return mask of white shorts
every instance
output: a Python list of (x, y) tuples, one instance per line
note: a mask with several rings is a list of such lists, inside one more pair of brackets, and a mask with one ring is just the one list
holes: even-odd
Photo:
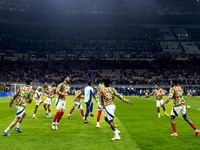
[(102, 102), (98, 102), (98, 110), (103, 110), (103, 107)]
[(55, 98), (49, 98), (47, 97), (44, 102), (44, 104), (46, 104), (51, 105), (54, 99)]
[(156, 100), (156, 106), (159, 107), (160, 107), (161, 104), (162, 106), (164, 102), (163, 99), (161, 100)]
[(73, 102), (73, 107), (77, 106), (79, 110), (80, 109), (84, 109), (83, 108), (80, 102)]
[(171, 116), (178, 116), (179, 114), (180, 112), (183, 117), (183, 115), (187, 115), (186, 110), (185, 104), (184, 106), (173, 107), (171, 112)]
[(108, 117), (106, 118), (110, 121), (114, 119), (114, 113), (116, 108), (115, 105), (107, 105), (109, 106), (105, 106), (105, 113), (106, 111), (105, 117)]
[(56, 109), (59, 110), (64, 109), (65, 111), (66, 105), (66, 100), (62, 100), (57, 98), (56, 101)]
[(21, 118), (25, 112), (25, 108), (20, 106), (16, 106), (17, 111), (16, 116), (17, 117)]
[(37, 104), (38, 106), (41, 101), (40, 96), (41, 92), (40, 94), (39, 92), (35, 94), (35, 96), (36, 102), (35, 100), (36, 104), (36, 106)]

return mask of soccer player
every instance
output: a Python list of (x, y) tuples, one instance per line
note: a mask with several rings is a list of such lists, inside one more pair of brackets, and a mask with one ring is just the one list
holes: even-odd
[(94, 98), (96, 102), (97, 102), (96, 98), (93, 92), (93, 88), (91, 87), (92, 85), (92, 81), (88, 81), (88, 85), (85, 89), (84, 92), (85, 94), (84, 101), (86, 104), (86, 108), (85, 119), (84, 123), (86, 124), (90, 123), (87, 121), (87, 119), (90, 112), (90, 116), (93, 117), (94, 117), (93, 112), (92, 114), (93, 108), (92, 96)]
[(109, 79), (105, 79), (105, 84), (104, 82), (105, 88), (102, 90), (101, 91), (100, 95), (101, 101), (104, 105), (105, 112), (106, 112), (105, 116), (105, 120), (111, 127), (114, 132), (115, 136), (115, 137), (111, 139), (114, 140), (119, 140), (121, 139), (119, 135), (120, 131), (118, 130), (117, 129), (113, 121), (114, 117), (115, 107), (114, 96), (116, 96), (123, 101), (131, 105), (132, 105), (134, 104), (130, 101), (126, 99), (121, 95), (117, 92), (115, 88), (109, 87), (110, 83), (110, 80)]
[(9, 108), (12, 108), (13, 101), (17, 102), (16, 103), (16, 106), (17, 112), (16, 116), (14, 120), (2, 134), (2, 135), (7, 136), (9, 136), (8, 132), (17, 122), (17, 125), (15, 129), (15, 131), (18, 131), (20, 133), (23, 131), (19, 129), (21, 122), (22, 122), (26, 115), (25, 109), (27, 104), (27, 103), (31, 103), (33, 98), (34, 93), (32, 89), (30, 87), (32, 84), (32, 79), (28, 78), (26, 81), (26, 86), (20, 87), (17, 91), (13, 97), (10, 102)]
[(166, 112), (165, 106), (163, 104), (164, 100), (163, 102), (162, 96), (165, 94), (165, 90), (161, 89), (159, 86), (159, 84), (155, 84), (155, 88), (157, 88), (151, 92), (148, 96), (145, 96), (145, 98), (147, 98), (154, 94), (156, 95), (156, 101), (158, 116), (159, 119), (160, 117), (160, 104), (162, 108), (163, 106), (163, 110), (165, 114), (165, 116), (169, 117), (169, 116)]
[(187, 98), (190, 98), (190, 92), (188, 88), (187, 91)]
[(54, 117), (54, 119), (52, 125), (52, 129), (55, 130), (55, 129), (58, 130), (58, 124), (62, 117), (64, 113), (66, 105), (66, 98), (69, 94), (70, 92), (70, 88), (68, 84), (68, 83), (70, 80), (69, 76), (65, 76), (64, 79), (64, 81), (58, 85), (57, 89), (56, 90), (57, 97), (56, 100), (56, 106), (57, 112)]
[(146, 88), (145, 95), (146, 96), (148, 96), (149, 92), (150, 93), (148, 88), (147, 90)]
[(101, 90), (102, 90), (106, 87), (104, 86), (105, 80), (105, 78), (103, 78), (102, 81), (103, 82), (99, 84), (98, 89), (98, 96), (99, 94), (98, 103), (98, 112), (97, 119), (97, 123), (96, 127), (99, 128), (100, 128), (100, 124), (99, 123), (101, 114), (103, 113), (103, 103), (102, 105), (100, 96)]
[(172, 88), (170, 89), (169, 93), (169, 97), (165, 100), (164, 104), (167, 104), (172, 98), (173, 100), (173, 107), (171, 113), (171, 122), (172, 128), (174, 132), (174, 133), (170, 135), (173, 136), (178, 136), (177, 131), (176, 133), (175, 121), (175, 117), (179, 115), (180, 112), (186, 122), (188, 122), (190, 125), (195, 131), (195, 135), (196, 137), (199, 133), (200, 132), (195, 126), (192, 122), (192, 121), (188, 119), (185, 106), (185, 102), (183, 98), (183, 91), (181, 87), (177, 85), (178, 83), (178, 81), (177, 80), (173, 80), (171, 83)]
[[(43, 116), (50, 117), (51, 117), (51, 111), (50, 107), (53, 101), (55, 96), (56, 96), (56, 85), (55, 87), (56, 83), (54, 82), (52, 82), (52, 86), (49, 87), (47, 91), (47, 95), (48, 93), (47, 97), (44, 102), (43, 106), (46, 112), (47, 113)], [(48, 107), (45, 106), (48, 105)]]
[(142, 89), (140, 89), (139, 94), (140, 98), (142, 95), (142, 91), (143, 93)]
[(34, 111), (34, 113), (32, 119), (37, 119), (35, 116), (39, 105), (44, 102), (42, 100), (42, 99), (44, 95), (47, 90), (47, 82), (44, 81), (43, 84), (43, 86), (37, 88), (37, 90), (35, 92), (36, 105)]
[(77, 91), (75, 95), (75, 98), (73, 100), (73, 107), (70, 111), (69, 116), (68, 114), (68, 119), (70, 119), (71, 114), (74, 110), (76, 105), (78, 108), (79, 109), (81, 110), (81, 113), (84, 121), (84, 118), (85, 120), (83, 108), (81, 104), (80, 99), (84, 99), (84, 97), (81, 97), (82, 92), (84, 91), (84, 87), (81, 87), (80, 90)]
[(72, 90), (73, 97), (75, 97), (76, 93), (77, 92), (75, 88)]

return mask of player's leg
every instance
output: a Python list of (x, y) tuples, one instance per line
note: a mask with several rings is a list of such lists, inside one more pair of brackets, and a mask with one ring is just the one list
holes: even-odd
[(3, 134), (2, 132), (2, 135), (7, 136), (11, 135), (7, 133), (9, 132), (8, 131), (12, 128), (14, 127), (12, 126), (16, 126), (15, 125), (19, 120), (20, 118), (16, 116), (12, 123), (5, 129), (7, 130), (4, 130)]
[(44, 116), (47, 116), (48, 114), (47, 105), (49, 102), (49, 98), (46, 98), (43, 105), (44, 108), (46, 113), (45, 114)]
[(178, 136), (177, 132), (176, 131), (175, 120), (175, 116), (171, 116), (171, 123), (172, 129), (174, 133), (170, 135), (173, 136)]
[(156, 100), (156, 104), (157, 108), (158, 118), (160, 118), (160, 101), (158, 100)]
[(117, 130), (116, 126), (113, 121), (114, 120), (109, 120), (105, 115), (105, 121), (109, 124), (115, 135), (115, 137), (111, 139), (114, 140), (120, 140), (121, 139), (119, 135), (120, 131), (118, 130)]
[(180, 107), (173, 107), (171, 111), (171, 123), (172, 129), (174, 133), (170, 135), (173, 136), (178, 136), (176, 129), (175, 122), (175, 117), (179, 115), (180, 109)]
[(34, 113), (32, 118), (35, 119), (37, 119), (35, 116), (37, 112), (38, 106), (39, 105), (35, 105)]
[(165, 106), (164, 105), (160, 105), (163, 107), (163, 110), (165, 114), (165, 116), (169, 117), (169, 116), (166, 112)]
[(54, 117), (52, 124), (52, 129), (56, 130), (54, 129), (56, 129), (57, 120), (61, 114), (62, 104), (61, 100), (57, 98), (56, 101), (56, 107), (57, 111)]
[(55, 98), (51, 98), (47, 104), (48, 105), (47, 109), (48, 107), (48, 116), (46, 117), (51, 117), (51, 105), (54, 99)]
[(115, 105), (108, 105), (110, 106), (106, 106), (105, 109), (106, 113), (105, 117), (105, 121), (109, 124), (115, 135), (114, 139), (113, 137), (112, 140), (120, 140), (121, 139), (119, 135), (120, 131), (118, 130), (117, 129), (113, 121), (114, 117), (115, 107)]
[(100, 128), (100, 123), (99, 125), (100, 117), (102, 113), (103, 105), (102, 107), (101, 102), (98, 102), (98, 112), (97, 119), (97, 123), (96, 127), (99, 128)]
[(61, 112), (57, 119), (57, 122), (58, 124), (64, 114), (65, 110), (66, 109), (61, 109)]
[(50, 106), (52, 105), (48, 104), (47, 109), (48, 107), (48, 116), (46, 117), (51, 117), (51, 110)]
[(102, 108), (102, 113), (101, 114), (103, 118), (105, 116)]
[(37, 112), (38, 107), (41, 100), (39, 94), (36, 94), (35, 97), (36, 101), (35, 102), (36, 105), (35, 106), (34, 113), (32, 119), (37, 119), (35, 116)]
[(90, 102), (88, 103), (86, 103), (86, 108), (85, 119), (84, 123), (86, 124), (90, 123), (87, 121), (88, 115), (89, 117), (90, 106)]
[(68, 115), (68, 119), (70, 119), (70, 117), (75, 108), (75, 106), (77, 106), (76, 102), (73, 102), (73, 104), (72, 108), (69, 113)]
[(84, 113), (83, 107), (81, 110), (80, 108), (81, 112), (81, 113), (83, 120), (85, 120)]
[(48, 111), (46, 106), (48, 105), (45, 103), (44, 102), (43, 106), (45, 110), (45, 112), (46, 112), (44, 116), (47, 116), (48, 115)]
[[(17, 112), (16, 116), (14, 120), (2, 134), (3, 135), (7, 136), (10, 134), (6, 133), (18, 122), (20, 124), (25, 116), (26, 116), (25, 110), (26, 109), (20, 106), (16, 106)], [(15, 127), (16, 132), (17, 131), (22, 132), (19, 128), (16, 129)], [(20, 119), (20, 123), (19, 121)]]
[(157, 107), (158, 117), (159, 119), (160, 117), (160, 107)]
[(21, 123), (22, 123), (22, 122), (26, 115), (26, 112), (23, 113), (25, 114), (21, 115), (23, 116), (19, 118), (21, 119), (19, 119), (16, 126), (15, 131), (17, 131), (21, 133), (23, 131), (19, 129), (21, 128), (19, 128)]
[(94, 117), (93, 112), (93, 102), (91, 102), (90, 105), (90, 116), (93, 117)]
[(63, 100), (60, 102), (62, 103), (61, 107), (61, 111), (60, 114), (57, 119), (57, 123), (55, 125), (55, 129), (58, 130), (58, 123), (59, 123), (61, 119), (64, 114), (66, 106), (66, 102), (67, 101)]
[(189, 123), (192, 128), (193, 128), (195, 132), (195, 136), (197, 136), (200, 132), (195, 126), (191, 120), (187, 117), (187, 115), (186, 111), (185, 106), (182, 106), (182, 108), (181, 113), (185, 121)]
[(78, 105), (78, 109), (80, 109), (83, 120), (85, 120), (83, 108), (81, 103), (79, 101)]
[(162, 106), (165, 116), (169, 117), (169, 116), (166, 112), (165, 106), (164, 105), (164, 101), (162, 100), (160, 100), (161, 108)]

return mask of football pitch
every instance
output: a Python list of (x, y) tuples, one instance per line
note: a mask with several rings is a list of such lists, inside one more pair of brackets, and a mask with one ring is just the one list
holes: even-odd
[[(37, 114), (36, 113), (37, 120), (32, 119), (33, 112), (35, 105), (35, 100), (27, 106), (26, 111), (27, 115), (19, 128), (24, 131), (21, 133), (16, 132), (13, 127), (9, 132), (10, 136), (0, 136), (0, 149), (27, 149), (38, 149), (36, 150), (45, 149), (50, 150), (65, 149), (86, 150), (84, 149), (114, 150), (140, 150), (177, 150), (200, 149), (200, 135), (196, 138), (194, 131), (187, 122), (186, 123), (180, 115), (175, 119), (178, 137), (172, 137), (169, 135), (173, 132), (171, 128), (170, 117), (165, 117), (162, 108), (161, 111), (161, 118), (157, 118), (156, 104), (154, 96), (147, 98), (134, 96), (125, 97), (131, 100), (135, 104), (132, 106), (127, 104), (116, 98), (116, 108), (114, 122), (117, 126), (117, 129), (121, 131), (120, 136), (122, 140), (116, 141), (112, 141), (114, 134), (108, 124), (104, 120), (102, 116), (100, 122), (101, 128), (96, 128), (96, 118), (98, 110), (97, 108), (97, 104), (94, 100), (94, 108), (93, 112), (95, 117), (89, 117), (88, 120), (91, 124), (84, 124), (82, 118), (80, 111), (76, 108), (72, 114), (70, 119), (66, 119), (72, 106), (73, 97), (71, 96), (67, 98), (66, 111), (58, 126), (58, 130), (52, 130), (51, 125), (56, 111), (55, 104), (55, 99), (52, 105), (52, 117), (44, 117), (45, 112), (42, 105), (39, 106)], [(15, 104), (12, 109), (8, 109), (10, 97), (2, 97), (0, 100), (0, 128), (2, 133), (14, 119), (16, 113)], [(195, 126), (200, 129), (200, 111), (197, 109), (200, 108), (200, 98), (198, 96), (194, 98), (188, 98), (184, 97), (186, 101), (186, 105), (190, 105), (191, 109), (187, 109), (188, 118), (192, 120)], [(170, 114), (172, 106), (172, 100), (166, 107), (167, 113)], [(85, 114), (85, 105), (81, 99), (84, 110)]]

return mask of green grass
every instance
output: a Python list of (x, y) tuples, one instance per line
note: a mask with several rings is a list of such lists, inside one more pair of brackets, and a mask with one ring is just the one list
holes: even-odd
[[(127, 150), (134, 149), (149, 150), (153, 149), (158, 150), (167, 150), (171, 149), (173, 150), (200, 149), (200, 142), (199, 144), (200, 137), (195, 137), (193, 129), (185, 122), (181, 116), (176, 118), (176, 125), (179, 136), (177, 137), (171, 137), (170, 135), (172, 132), (170, 121), (170, 117), (165, 117), (163, 112), (161, 109), (161, 118), (157, 118), (155, 97), (151, 97), (147, 99), (136, 97), (126, 97), (134, 103), (133, 107), (117, 99), (116, 100), (116, 108), (114, 121), (120, 131), (121, 141), (112, 141), (114, 134), (102, 116), (100, 121), (101, 129), (96, 128), (97, 103), (94, 101), (94, 118), (89, 117), (88, 121), (92, 124), (84, 124), (79, 110), (75, 109), (71, 116), (71, 119), (66, 119), (72, 105), (72, 97), (67, 98), (67, 104), (65, 113), (59, 124), (59, 130), (52, 130), (51, 125), (53, 117), (48, 118), (44, 117), (45, 112), (42, 106), (39, 106), (36, 116), (39, 120), (33, 120), (32, 116), (35, 105), (35, 100), (26, 108), (27, 115), (20, 127), (23, 131), (23, 133), (18, 133), (12, 129), (8, 132), (12, 135), (7, 137), (0, 136), (0, 149), (49, 149), (75, 149), (79, 150), (90, 149), (109, 149), (107, 150), (118, 149)], [(2, 133), (12, 121), (17, 113), (14, 105), (12, 109), (8, 109), (8, 106), (10, 98), (4, 97), (0, 99), (0, 128)], [(200, 111), (194, 109), (200, 108), (200, 97), (196, 97), (190, 99), (186, 98), (186, 104), (191, 106), (191, 109), (187, 109), (188, 116), (198, 128), (200, 128), (199, 115)], [(172, 107), (172, 102), (165, 106), (169, 115)], [(55, 100), (52, 105), (52, 116), (54, 116), (56, 111), (55, 104)], [(85, 105), (82, 101), (83, 106), (85, 112)]]

